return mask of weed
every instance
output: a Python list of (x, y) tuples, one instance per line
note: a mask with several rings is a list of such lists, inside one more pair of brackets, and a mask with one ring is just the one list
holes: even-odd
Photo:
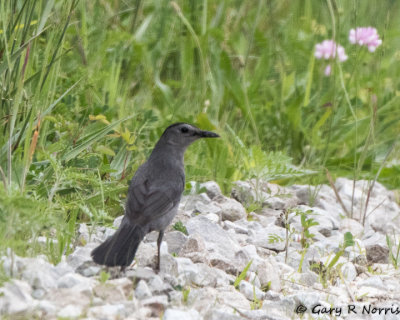
[(185, 287), (182, 291), (182, 302), (185, 304), (187, 304), (190, 292), (190, 287), (186, 286), (188, 287)]
[(257, 298), (255, 291), (255, 286), (253, 282), (253, 300), (250, 304), (251, 308), (251, 310), (257, 310), (261, 308), (263, 304), (263, 301)]
[(239, 287), (240, 282), (245, 279), (248, 271), (252, 263), (252, 260), (250, 260), (248, 264), (247, 264), (243, 270), (236, 278), (233, 285), (237, 290)]
[(186, 235), (188, 235), (188, 232), (185, 226), (181, 221), (178, 221), (172, 226), (174, 230), (179, 231)]
[(104, 284), (104, 283), (108, 282), (107, 281), (110, 277), (111, 276), (110, 273), (109, 273), (105, 271), (101, 271), (99, 277), (100, 282)]
[(354, 245), (355, 243), (352, 235), (349, 231), (344, 234), (344, 240), (340, 247), (339, 251), (334, 255), (332, 259), (328, 260), (325, 264), (321, 262), (315, 262), (309, 267), (320, 276), (321, 283), (326, 287), (328, 282), (333, 280), (337, 278), (340, 274), (340, 269), (341, 265), (337, 265), (338, 260), (344, 253), (346, 248)]
[(398, 269), (400, 260), (400, 241), (398, 244), (396, 241), (396, 235), (393, 235), (394, 243), (393, 243), (388, 235), (386, 235), (386, 242), (388, 246), (389, 250), (389, 253), (390, 261), (393, 265), (395, 269)]

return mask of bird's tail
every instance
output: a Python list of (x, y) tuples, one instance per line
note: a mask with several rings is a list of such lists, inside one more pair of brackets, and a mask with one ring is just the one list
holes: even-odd
[(123, 222), (118, 230), (104, 242), (93, 250), (91, 254), (93, 261), (99, 264), (110, 266), (128, 266), (132, 263), (139, 245), (145, 234), (143, 230), (140, 226), (133, 226), (128, 223)]

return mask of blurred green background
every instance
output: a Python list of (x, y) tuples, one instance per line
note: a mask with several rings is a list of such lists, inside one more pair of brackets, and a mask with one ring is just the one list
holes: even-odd
[[(222, 139), (197, 142), (186, 153), (186, 181), (216, 180), (228, 195), (232, 181), (254, 178), (285, 184), (293, 183), (310, 184), (327, 183), (325, 169), (334, 177), (341, 176), (357, 179), (377, 179), (393, 190), (400, 187), (400, 171), (398, 138), (400, 114), (400, 4), (394, 0), (291, 1), (287, 0), (248, 1), (226, 0), (217, 1), (197, 0), (157, 1), (85, 0), (15, 0), (0, 2), (0, 226), (1, 248), (12, 246), (18, 253), (29, 254), (44, 250), (56, 263), (74, 238), (76, 222), (85, 221), (93, 225), (107, 223), (122, 213), (128, 182), (139, 165), (143, 163), (165, 127), (174, 122), (183, 121), (217, 131)], [(344, 62), (332, 61), (332, 76), (326, 77), (323, 72), (328, 62), (314, 59), (314, 48), (317, 43), (331, 38), (344, 47), (349, 58)], [(374, 53), (348, 42), (349, 30), (358, 26), (376, 27), (383, 43)], [(43, 248), (26, 242), (41, 235), (58, 238), (58, 244), (47, 243)]]

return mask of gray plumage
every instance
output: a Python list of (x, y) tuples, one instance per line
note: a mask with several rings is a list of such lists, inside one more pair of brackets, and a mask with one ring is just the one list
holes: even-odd
[(183, 190), (185, 186), (184, 153), (187, 147), (199, 138), (220, 137), (215, 133), (201, 130), (194, 126), (184, 123), (175, 123), (166, 129), (157, 143), (147, 161), (139, 167), (131, 181), (129, 187), (124, 217), (118, 230), (102, 244), (93, 250), (91, 254), (93, 259), (96, 263), (111, 266), (129, 266), (133, 260), (139, 245), (146, 234), (152, 231), (159, 231), (159, 236), (157, 242), (158, 250), (157, 269), (159, 269), (160, 259), (160, 247), (164, 231), (176, 215)]

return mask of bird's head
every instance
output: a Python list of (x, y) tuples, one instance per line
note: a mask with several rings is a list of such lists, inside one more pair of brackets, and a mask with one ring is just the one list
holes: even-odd
[(175, 123), (166, 128), (160, 140), (161, 140), (165, 143), (172, 145), (179, 146), (185, 148), (195, 141), (201, 138), (215, 138), (220, 136), (214, 132), (202, 130), (192, 125), (185, 123)]

